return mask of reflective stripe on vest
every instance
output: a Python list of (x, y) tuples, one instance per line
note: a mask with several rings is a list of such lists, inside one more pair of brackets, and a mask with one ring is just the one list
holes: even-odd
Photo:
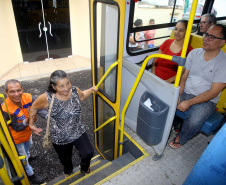
[[(20, 108), (11, 102), (11, 101), (7, 96), (6, 101), (6, 103), (10, 114), (16, 117), (18, 123), (23, 122), (29, 115), (29, 111), (32, 104), (32, 98), (31, 94), (27, 93), (23, 93), (21, 100), (21, 107), (23, 108)], [(9, 124), (9, 129), (14, 140), (15, 144), (23, 143), (29, 141), (32, 131), (31, 131), (29, 126), (27, 127), (23, 130), (18, 132), (12, 129), (12, 128)], [(8, 112), (7, 111), (5, 104), (2, 105), (2, 109), (4, 112)]]

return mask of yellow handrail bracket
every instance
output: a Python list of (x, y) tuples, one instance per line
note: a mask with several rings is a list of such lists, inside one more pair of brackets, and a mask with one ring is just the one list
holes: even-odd
[(119, 61), (117, 61), (112, 64), (111, 65), (108, 69), (100, 80), (98, 84), (96, 86), (96, 90), (100, 85), (105, 79), (112, 69), (113, 68), (117, 65), (118, 65)]
[(96, 132), (105, 126), (109, 123), (117, 118), (117, 116), (115, 116), (109, 119), (104, 123), (96, 129), (93, 131)]

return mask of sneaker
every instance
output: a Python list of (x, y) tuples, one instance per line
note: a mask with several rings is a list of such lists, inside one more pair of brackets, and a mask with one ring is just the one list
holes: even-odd
[(34, 155), (30, 155), (30, 157), (28, 159), (29, 163), (30, 162), (37, 159), (39, 156), (38, 154), (32, 154)]
[(28, 176), (29, 181), (36, 184), (42, 184), (44, 182), (44, 178), (38, 175), (34, 174), (32, 176)]

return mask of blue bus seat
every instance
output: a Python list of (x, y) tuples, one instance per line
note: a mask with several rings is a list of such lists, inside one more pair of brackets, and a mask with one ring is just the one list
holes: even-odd
[(225, 185), (226, 183), (226, 167), (225, 169), (226, 161), (225, 155), (226, 151), (226, 124), (224, 124), (224, 126), (220, 129), (216, 135), (212, 140), (203, 153), (196, 164), (193, 168), (183, 184), (184, 185), (208, 185), (214, 185), (212, 184), (219, 185)]
[[(218, 129), (224, 117), (223, 114), (220, 113), (216, 111), (210, 116), (209, 117), (203, 125), (200, 131), (201, 132), (207, 135), (209, 135), (215, 131), (217, 129)], [(182, 119), (184, 119), (187, 114), (187, 111), (183, 112), (182, 112), (178, 110), (176, 112), (176, 116), (177, 116)]]

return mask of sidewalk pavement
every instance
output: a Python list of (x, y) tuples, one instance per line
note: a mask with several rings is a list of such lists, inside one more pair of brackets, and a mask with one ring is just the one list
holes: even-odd
[(4, 75), (0, 78), (0, 86), (4, 85), (7, 80), (12, 79), (16, 79), (21, 81), (41, 78), (44, 77), (49, 77), (51, 73), (55, 71), (56, 70), (63, 70), (68, 73), (79, 71), (86, 69), (90, 69), (91, 67), (91, 61), (90, 59), (79, 56), (74, 55), (74, 56), (66, 58), (62, 58), (51, 60), (42, 61), (29, 63), (22, 63), (17, 66)]

